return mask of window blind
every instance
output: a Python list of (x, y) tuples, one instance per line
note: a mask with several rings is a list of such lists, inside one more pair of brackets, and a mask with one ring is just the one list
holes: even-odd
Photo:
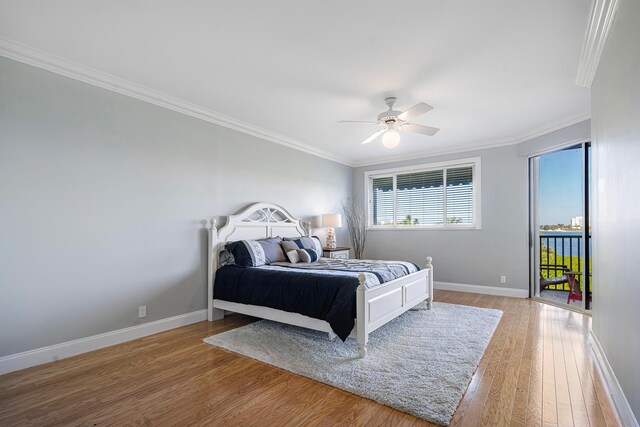
[(473, 172), (472, 167), (463, 167), (461, 168), (453, 168), (447, 169), (446, 184), (446, 201), (447, 223), (454, 224), (472, 224), (474, 221), (473, 215), (474, 209)]
[(431, 224), (441, 224), (443, 221), (443, 207), (444, 197), (443, 174), (443, 170), (437, 170), (397, 175), (397, 209), (396, 220), (398, 226), (426, 225)]
[(370, 187), (369, 214), (370, 225), (381, 227), (454, 227), (458, 225), (477, 226), (480, 220), (476, 216), (476, 197), (479, 190), (479, 181), (475, 182), (476, 167), (479, 167), (479, 159), (471, 163), (460, 163), (438, 169), (432, 168), (417, 171), (392, 173), (384, 176), (369, 176)]
[(372, 180), (372, 224), (379, 226), (393, 226), (393, 199), (394, 195), (393, 190), (393, 176), (386, 177), (374, 178)]

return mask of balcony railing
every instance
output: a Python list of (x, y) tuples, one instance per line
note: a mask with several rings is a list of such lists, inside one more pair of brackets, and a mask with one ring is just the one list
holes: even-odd
[[(543, 278), (552, 278), (562, 276), (565, 269), (582, 273), (583, 265), (582, 259), (585, 253), (583, 238), (582, 234), (554, 233), (540, 234), (539, 257), (541, 274)], [(568, 284), (564, 283), (565, 284), (549, 285), (546, 289), (565, 291), (569, 290)], [(582, 276), (577, 276), (577, 280), (581, 285), (583, 281)], [(590, 264), (587, 268), (591, 271)]]

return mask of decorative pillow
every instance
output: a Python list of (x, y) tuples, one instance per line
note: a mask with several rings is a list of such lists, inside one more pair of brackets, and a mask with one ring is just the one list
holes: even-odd
[(282, 239), (280, 236), (276, 237), (256, 240), (262, 247), (264, 251), (266, 260), (266, 264), (270, 264), (274, 262), (287, 262), (287, 257), (281, 245)]
[(281, 243), (281, 247), (283, 250), (287, 255), (289, 258), (289, 252), (294, 251), (300, 248), (294, 241), (288, 240), (283, 240)]
[(283, 240), (279, 237), (254, 240), (246, 240), (227, 243), (224, 250), (220, 253), (221, 265), (225, 265), (232, 264), (243, 267), (259, 266), (276, 262), (286, 262), (287, 258), (280, 243)]
[(322, 245), (319, 238), (316, 235), (311, 237), (302, 237), (288, 238), (284, 238), (283, 241), (292, 241), (296, 243), (300, 249), (311, 249), (315, 250), (318, 254), (322, 254)]
[(298, 262), (307, 263), (311, 263), (318, 260), (318, 255), (314, 249), (294, 249), (287, 252), (287, 256), (290, 262), (294, 264)]
[(219, 254), (219, 265), (220, 267), (228, 265), (234, 265), (235, 261), (233, 255), (226, 248), (222, 250), (221, 250)]
[(288, 251), (286, 254), (288, 258), (290, 263), (294, 264), (298, 262), (300, 262), (300, 258), (297, 251), (299, 251), (296, 249), (295, 249)]
[(299, 249), (296, 251), (299, 257), (301, 262), (306, 263), (311, 263), (317, 261), (319, 257), (318, 256), (317, 252), (313, 249)]
[(242, 241), (231, 242), (226, 244), (225, 249), (230, 253), (234, 260), (234, 264), (243, 267), (254, 267), (261, 266), (266, 264), (266, 259), (265, 252), (262, 245), (258, 241), (252, 240), (240, 240)]
[[(304, 237), (295, 239), (287, 238), (281, 242), (281, 245), (288, 258), (291, 263), (302, 262), (308, 263), (318, 261), (321, 252), (316, 251), (316, 241), (319, 245), (319, 239)], [(303, 244), (312, 245), (312, 247), (303, 246), (305, 245)], [(292, 254), (292, 252), (297, 252), (297, 256)], [(292, 259), (298, 259), (298, 261), (292, 261)]]
[(318, 256), (322, 256), (323, 251), (323, 247), (319, 237), (315, 236), (312, 236), (311, 238), (314, 245), (313, 249), (317, 252)]

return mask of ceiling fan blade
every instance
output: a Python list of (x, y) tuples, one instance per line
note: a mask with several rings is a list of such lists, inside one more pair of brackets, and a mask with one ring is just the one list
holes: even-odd
[(378, 122), (372, 121), (358, 121), (340, 120), (342, 121), (338, 121), (338, 123), (353, 123), (370, 124), (378, 124)]
[(377, 137), (383, 133), (384, 133), (386, 129), (381, 129), (370, 136), (360, 144), (366, 144), (371, 142)]
[(398, 114), (398, 118), (404, 121), (406, 121), (423, 114), (433, 109), (433, 107), (423, 102), (419, 102), (419, 103), (415, 105), (409, 109), (399, 115)]
[(406, 123), (401, 126), (402, 131), (417, 133), (432, 136), (434, 135), (441, 129), (437, 128), (423, 125)]

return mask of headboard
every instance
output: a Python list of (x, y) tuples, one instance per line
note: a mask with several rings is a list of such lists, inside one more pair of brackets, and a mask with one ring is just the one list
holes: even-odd
[(225, 244), (230, 241), (259, 239), (277, 236), (287, 237), (298, 236), (310, 236), (310, 230), (309, 223), (304, 222), (290, 214), (286, 209), (276, 204), (265, 202), (251, 204), (236, 215), (228, 215), (225, 225), (218, 230), (215, 219), (211, 219), (208, 233), (209, 237), (208, 254), (208, 320), (213, 320), (213, 289), (215, 278), (215, 273), (218, 267), (219, 252), (223, 249)]

